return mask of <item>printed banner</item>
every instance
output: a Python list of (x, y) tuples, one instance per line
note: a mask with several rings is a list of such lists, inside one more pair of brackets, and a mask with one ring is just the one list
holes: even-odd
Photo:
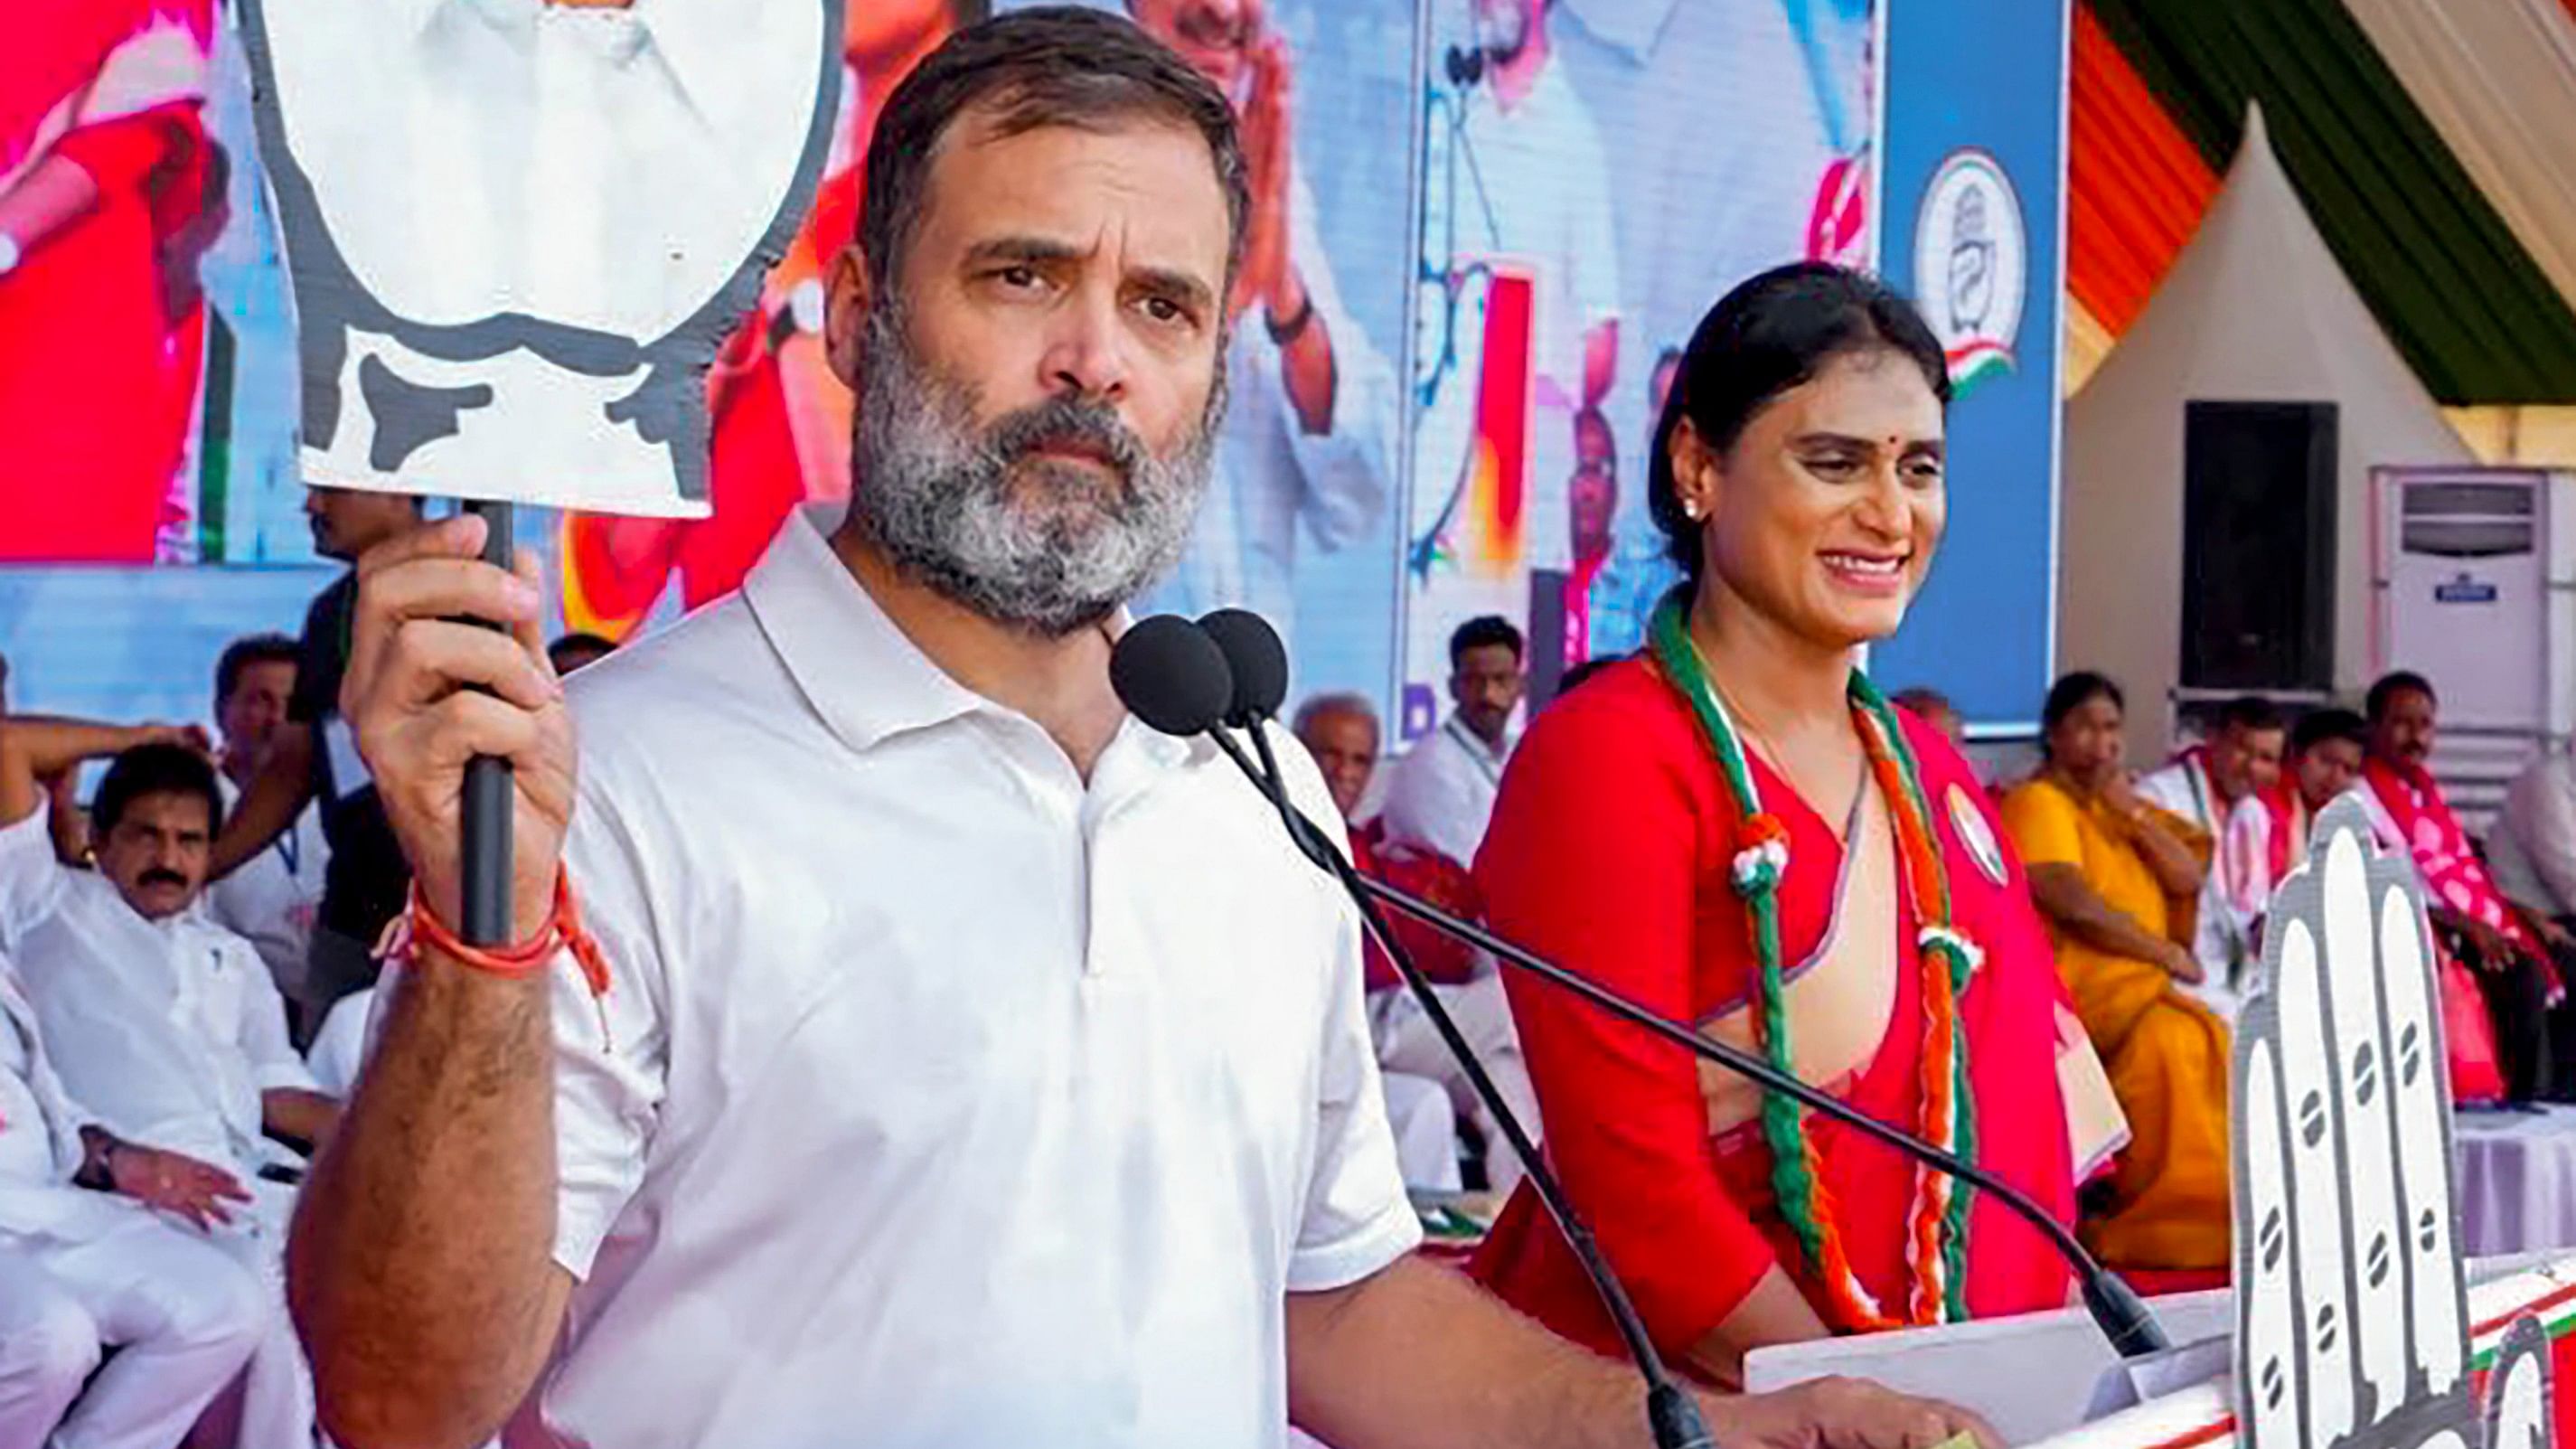
[(1914, 299), (1944, 345), (1957, 395), (1948, 414), (1946, 535), (1901, 632), (1871, 652), (1871, 673), (1888, 689), (1929, 685), (1948, 696), (1972, 728), (2031, 729), (2054, 672), (2056, 498), (2059, 463), (2064, 147), (2068, 5), (1989, 0), (1893, 5), (1888, 14), (1885, 274)]
[[(1678, 579), (1643, 500), (1646, 449), (1681, 346), (1705, 309), (1737, 281), (1769, 266), (1810, 256), (1866, 265), (1872, 257), (1872, 3), (1860, 0), (1426, 0), (1429, 64), (1421, 89), (1419, 274), (1414, 290), (1409, 499), (1398, 687), (1401, 738), (1429, 731), (1448, 707), (1448, 637), (1467, 618), (1497, 613), (1564, 651), (1538, 669), (1638, 648), (1653, 604)], [(1729, 123), (1711, 125), (1712, 98), (1720, 98)], [(1533, 628), (1533, 609), (1561, 612)]]

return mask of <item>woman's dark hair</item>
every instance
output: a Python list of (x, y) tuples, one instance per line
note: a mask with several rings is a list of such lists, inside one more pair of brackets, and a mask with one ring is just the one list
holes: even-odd
[(2119, 686), (2107, 676), (2095, 671), (2079, 670), (2065, 675), (2056, 681), (2046, 696), (2042, 716), (2043, 735), (2053, 732), (2073, 712), (2096, 698), (2106, 698), (2125, 713), (2125, 696)]
[(1721, 453), (1731, 448), (1753, 416), (1780, 394), (1811, 380), (1838, 357), (1875, 351), (1891, 351), (1915, 365), (1945, 407), (1953, 395), (1941, 344), (1912, 304), (1872, 275), (1827, 263), (1804, 262), (1773, 268), (1738, 285), (1711, 308), (1693, 333), (1659, 421), (1648, 463), (1648, 501), (1651, 515), (1666, 536), (1669, 557), (1695, 582), (1701, 566), (1700, 527), (1682, 512), (1671, 462), (1672, 441), (1685, 417), (1705, 444)]

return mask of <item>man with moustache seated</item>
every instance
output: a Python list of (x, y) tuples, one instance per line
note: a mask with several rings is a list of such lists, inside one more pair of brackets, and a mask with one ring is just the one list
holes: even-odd
[(283, 1306), (282, 1250), (303, 1159), (277, 1138), (318, 1147), (338, 1123), (339, 1103), (320, 1092), (287, 1038), (285, 1006), (268, 969), (249, 940), (213, 923), (202, 907), (219, 798), (214, 767), (198, 752), (172, 742), (129, 747), (112, 762), (92, 807), (96, 872), (63, 869), (54, 914), (24, 935), (15, 957), (64, 1088), (119, 1138), (216, 1165), (250, 1189), (252, 1203), (211, 1239), (269, 1284), (269, 1327), (251, 1356), (240, 1408), (242, 1445), (295, 1444), (311, 1437), (310, 1383)]

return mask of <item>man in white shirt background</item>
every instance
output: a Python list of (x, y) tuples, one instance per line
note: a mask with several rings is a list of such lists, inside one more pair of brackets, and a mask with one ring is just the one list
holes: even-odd
[(1398, 401), (1392, 370), (1347, 312), (1317, 224), (1314, 197), (1295, 158), (1294, 55), (1267, 19), (1263, 0), (1127, 0), (1132, 18), (1199, 70), (1235, 107), (1246, 160), (1249, 197), (1243, 262), (1228, 302), (1235, 318), (1226, 361), (1230, 395), (1217, 434), (1211, 492), (1199, 511), (1192, 543), (1154, 605), (1190, 615), (1233, 605), (1263, 614), (1287, 640), (1293, 640), (1298, 536), (1302, 526), (1328, 552), (1357, 542), (1380, 522), (1389, 496)]
[[(315, 917), (299, 1015), (299, 1031), (308, 1036), (331, 1004), (375, 980), (374, 947), (408, 894), (408, 875), (338, 701), (348, 653), (355, 568), (318, 593), (306, 612), (294, 689), (284, 722), (273, 730), (262, 765), (227, 816), (211, 857), (210, 878), (228, 878), (313, 812), (329, 842), (322, 895)], [(420, 522), (420, 500), (405, 495), (309, 485), (305, 502), (317, 554), (352, 564), (364, 551)]]
[(248, 1194), (221, 1168), (119, 1138), (65, 1090), (36, 1012), (23, 993), (10, 952), (54, 909), (62, 891), (39, 780), (126, 745), (170, 733), (51, 721), (12, 723), (0, 708), (0, 1445), (96, 1449), (167, 1449), (178, 1442), (278, 1324), (277, 1310), (254, 1276), (202, 1235), (209, 1224), (223, 1222)]
[[(2564, 746), (2549, 748), (2512, 782), (2484, 846), (2498, 890), (2519, 910), (2547, 950), (2562, 982), (2576, 979), (2576, 759)], [(2546, 1093), (2554, 1100), (2576, 1100), (2576, 1008), (2564, 1000), (2550, 1011), (2554, 1079)]]
[[(836, 266), (829, 326), (835, 368), (859, 389), (858, 497), (837, 533), (791, 525), (739, 595), (581, 675), (569, 710), (542, 660), (532, 560), (516, 578), (477, 562), (479, 519), (419, 529), (366, 560), (346, 699), (429, 917), (457, 919), (460, 773), (476, 752), (514, 763), (513, 938), (541, 945), (562, 927), (558, 881), (577, 897), (606, 970), (503, 974), (430, 944), (399, 974), (347, 1125), (319, 1162), (293, 1248), (295, 1292), (334, 1435), (353, 1449), (472, 1445), (536, 1387), (531, 1417), (562, 1441), (663, 1449), (863, 1432), (889, 1448), (1030, 1441), (1175, 1448), (1279, 1442), (1290, 1416), (1343, 1449), (1421, 1442), (1644, 1444), (1634, 1375), (1556, 1341), (1453, 1276), (1420, 1264), (1370, 1061), (1354, 918), (1210, 744), (1157, 737), (1123, 713), (1105, 672), (1120, 609), (1180, 553), (1205, 476), (1245, 193), (1227, 100), (1124, 20), (1050, 8), (963, 30), (898, 87), (873, 137), (859, 245)], [(1859, 1384), (1709, 1402), (1729, 1444), (1934, 1444), (1965, 1418)], [(1321, 821), (1333, 809), (1310, 763), (1285, 752), (1298, 804)]]
[[(1349, 832), (1353, 862), (1362, 872), (1376, 873), (1377, 863), (1371, 845), (1372, 830), (1357, 820), (1376, 768), (1381, 731), (1373, 705), (1363, 695), (1344, 693), (1314, 697), (1301, 704), (1294, 719), (1293, 731), (1310, 754)], [(1462, 1189), (1456, 1112), (1445, 1087), (1437, 1080), (1389, 1068), (1381, 1056), (1381, 1080), (1400, 1171), (1408, 1188), (1454, 1194)], [(1364, 943), (1369, 969), (1363, 974), (1372, 1003), (1383, 992), (1402, 988), (1388, 977), (1394, 970), (1374, 941)], [(1453, 949), (1443, 940), (1436, 943), (1443, 950)]]
[(2287, 735), (2286, 722), (2277, 706), (2260, 696), (2244, 696), (2223, 704), (2206, 737), (2136, 783), (2140, 798), (2197, 826), (2212, 842), (2212, 855), (2198, 902), (2194, 950), (2205, 980), (2185, 987), (2232, 1022), (2250, 971), (2259, 961), (2259, 923), (2272, 894), (2270, 832), (2273, 818), (2262, 800), (2280, 781)]
[[(329, 850), (317, 808), (309, 803), (290, 826), (232, 873), (207, 888), (207, 907), (214, 921), (250, 941), (268, 967), (281, 996), (299, 1009), (304, 1001), (310, 941), (325, 882)], [(218, 786), (228, 815), (273, 758), (293, 693), (302, 647), (290, 636), (269, 633), (235, 640), (220, 656), (216, 672), (215, 709), (220, 741)]]
[(1471, 867), (1480, 848), (1515, 739), (1511, 723), (1527, 688), (1522, 632), (1501, 617), (1485, 615), (1458, 626), (1449, 643), (1451, 714), (1434, 732), (1418, 741), (1396, 765), (1381, 816), (1389, 840), (1424, 846)]
[(1583, 416), (1597, 416), (1615, 381), (1619, 330), (1619, 291), (1608, 154), (1588, 110), (1554, 58), (1550, 30), (1555, 0), (1470, 0), (1484, 72), (1470, 99), (1467, 122), (1479, 174), (1478, 206), (1491, 226), (1483, 241), (1498, 252), (1528, 256), (1540, 261), (1538, 416), (1533, 422), (1533, 483), (1542, 524), (1551, 529), (1543, 560), (1561, 560), (1571, 516), (1565, 491), (1576, 472)]
[[(275, 1138), (322, 1144), (337, 1123), (338, 1103), (321, 1094), (287, 1037), (284, 1005), (265, 964), (247, 940), (215, 924), (199, 908), (218, 805), (214, 767), (182, 745), (152, 742), (120, 752), (105, 774), (92, 806), (97, 871), (63, 871), (52, 915), (29, 931), (17, 950), (19, 968), (67, 1090), (120, 1136), (217, 1164), (252, 1189), (252, 1209), (214, 1240), (281, 1289), (282, 1247), (302, 1158)], [(240, 1442), (244, 1449), (301, 1446), (313, 1425), (309, 1385), (280, 1294), (273, 1299), (272, 1331), (252, 1358), (241, 1405)]]
[(2512, 782), (2485, 843), (2490, 865), (2500, 891), (2538, 925), (2544, 923), (2562, 936), (2576, 917), (2576, 757), (2564, 748), (2549, 748)]
[[(1363, 822), (1356, 818), (1376, 767), (1381, 726), (1365, 696), (1337, 693), (1308, 700), (1296, 714), (1295, 733), (1315, 760), (1350, 834), (1354, 861), (1360, 869), (1470, 920), (1481, 916), (1481, 900), (1464, 864), (1427, 848), (1386, 839), (1382, 819)], [(1395, 1114), (1400, 1151), (1419, 1140), (1406, 1130), (1416, 1124), (1429, 1131), (1417, 1084), (1431, 1084), (1441, 1095), (1441, 1117), (1473, 1122), (1481, 1147), (1485, 1188), (1506, 1198), (1524, 1174), (1505, 1137), (1413, 995), (1373, 941), (1366, 943), (1369, 1020), (1391, 1110)], [(1495, 963), (1482, 953), (1394, 914), (1392, 925), (1516, 1117), (1535, 1143), (1544, 1136), (1536, 1097)], [(1422, 1185), (1410, 1169), (1419, 1152), (1407, 1160), (1409, 1184)]]

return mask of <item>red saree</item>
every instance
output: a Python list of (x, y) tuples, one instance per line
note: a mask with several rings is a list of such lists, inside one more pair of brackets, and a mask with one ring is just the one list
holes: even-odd
[[(1690, 709), (1648, 664), (1627, 660), (1543, 712), (1512, 762), (1477, 868), (1492, 924), (1502, 933), (1664, 1014), (1747, 1043), (1751, 962), (1741, 905), (1729, 882), (1738, 819)], [(1821, 1306), (1824, 1300), (1775, 1204), (1756, 1092), (1544, 985), (1510, 978), (1513, 1009), (1550, 1131), (1546, 1153), (1664, 1349), (1679, 1354), (1723, 1320), (1776, 1262)], [(2061, 1044), (2069, 1043), (2078, 1115), (2099, 1129), (2098, 1069), (2069, 1015), (2049, 944), (1983, 789), (1963, 760), (1931, 728), (1905, 717), (1950, 883), (1956, 924), (1985, 954), (1960, 1008), (1969, 1033), (1978, 1158), (2071, 1222), (2079, 1167), (2061, 1075)], [(1848, 818), (1862, 849), (1847, 853), (1827, 821), (1757, 760), (1759, 787), (1790, 835), (1781, 902), (1783, 956), (1799, 1072), (1883, 1121), (1909, 1127), (1918, 1120), (1923, 994), (1911, 968), (1917, 914), (1901, 890), (1885, 808), (1870, 789)], [(1908, 1159), (1810, 1116), (1807, 1129), (1818, 1145), (1856, 1275), (1882, 1304), (1906, 1301), (1905, 1217), (1916, 1173)], [(1561, 1334), (1606, 1353), (1619, 1348), (1613, 1328), (1553, 1227), (1525, 1190), (1511, 1202), (1472, 1267), (1478, 1278)], [(2070, 1276), (2041, 1237), (1993, 1202), (1978, 1200), (1971, 1212), (1966, 1294), (1971, 1313), (1991, 1316), (2065, 1303)], [(2108, 1151), (2107, 1131), (2088, 1131), (2085, 1157)]]

